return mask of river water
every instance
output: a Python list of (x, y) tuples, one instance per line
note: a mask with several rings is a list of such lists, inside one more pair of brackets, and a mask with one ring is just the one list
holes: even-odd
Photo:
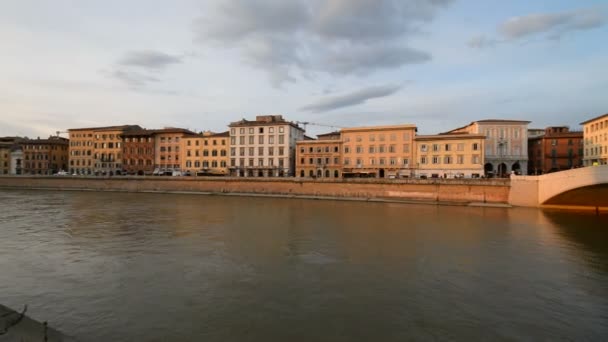
[(335, 341), (486, 340), (490, 341), (539, 340), (608, 340), (608, 217), (584, 213), (546, 212), (528, 209), (478, 208), (328, 201), (185, 195), (0, 190), (0, 302), (17, 309), (28, 303), (30, 315), (84, 341)]

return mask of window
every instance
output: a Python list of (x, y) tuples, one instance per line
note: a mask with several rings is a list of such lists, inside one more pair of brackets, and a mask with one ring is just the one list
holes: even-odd
[(427, 146), (426, 144), (422, 144), (421, 146), (420, 144), (420, 148), (421, 152), (427, 152)]
[(370, 158), (369, 161), (370, 166), (371, 165), (375, 165), (375, 158)]
[(427, 157), (425, 156), (421, 156), (420, 160), (420, 164), (427, 164)]
[(284, 127), (280, 126), (282, 127), (279, 127), (279, 133), (284, 133)]
[(363, 148), (361, 146), (357, 146), (356, 149), (356, 153), (360, 154), (361, 152), (362, 154)]
[(464, 143), (458, 143), (457, 146), (457, 151), (464, 151)]
[(369, 146), (369, 153), (375, 153), (375, 147), (376, 146), (373, 145)]
[(279, 147), (279, 156), (283, 156), (284, 154), (284, 147)]
[(432, 159), (432, 164), (439, 164), (439, 156), (433, 156)]
[(344, 158), (344, 165), (350, 165), (350, 158)]
[(279, 135), (279, 144), (284, 144), (284, 135)]
[[(265, 136), (261, 135), (257, 138), (259, 138), (259, 144), (264, 144), (264, 137)], [(274, 143), (270, 141), (270, 140), (269, 138), (269, 143)], [(269, 137), (272, 138), (272, 137), (273, 136)]]
[(369, 139), (370, 142), (374, 142), (375, 140), (375, 136), (374, 134), (370, 134)]
[(239, 144), (241, 145), (245, 145), (245, 136), (240, 136), (239, 139)]
[(472, 163), (475, 164), (480, 164), (479, 155), (473, 155), (472, 158)]
[(249, 133), (250, 134), (254, 134), (254, 128), (252, 127), (250, 127), (248, 131)]
[(259, 127), (259, 133), (262, 134), (264, 133), (264, 127)]
[(464, 156), (462, 155), (458, 155), (457, 158), (457, 164), (464, 164)]
[(258, 154), (259, 156), (263, 156), (264, 154), (264, 149), (263, 147), (259, 147), (258, 150)]
[(379, 153), (384, 153), (385, 151), (385, 145), (380, 145), (379, 148)]
[(396, 135), (395, 133), (391, 133), (390, 136), (390, 141), (396, 141)]
[(437, 144), (433, 144), (432, 147), (434, 152), (440, 151), (439, 150), (439, 145)]
[(390, 159), (390, 165), (396, 165), (396, 158), (392, 157)]
[(270, 127), (269, 129), (269, 133), (274, 133), (274, 127)]
[(389, 153), (395, 153), (396, 151), (395, 145), (389, 145)]
[(472, 146), (473, 151), (475, 151), (479, 150), (479, 144), (477, 143), (473, 143)]
[(450, 156), (444, 156), (444, 164), (452, 164), (452, 157)]
[(410, 144), (403, 144), (403, 153), (409, 153), (410, 151)]
[(445, 151), (451, 151), (451, 144), (445, 144), (444, 149), (445, 147)]
[(407, 167), (408, 165), (409, 167), (409, 159), (407, 158), (403, 158), (402, 160), (402, 164)]
[(248, 155), (250, 156), (254, 156), (255, 152), (255, 148), (253, 147), (249, 147), (248, 150)]
[(252, 135), (253, 136), (249, 136), (248, 139), (248, 143), (251, 145), (255, 144), (254, 143), (254, 136)]
[(350, 153), (350, 147), (349, 146), (345, 146), (344, 148), (344, 152), (346, 153)]

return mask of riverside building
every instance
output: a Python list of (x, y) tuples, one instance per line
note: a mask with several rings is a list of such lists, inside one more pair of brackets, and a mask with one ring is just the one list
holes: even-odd
[(181, 155), (182, 165), (182, 171), (188, 172), (192, 175), (203, 176), (226, 176), (228, 173), (228, 166), (229, 158), (228, 156), (230, 135), (228, 131), (220, 133), (215, 133), (207, 131), (200, 134), (185, 135), (182, 139)]
[(583, 131), (570, 131), (568, 127), (563, 126), (557, 127), (548, 127), (544, 129), (542, 134), (536, 134), (528, 137), (528, 155), (529, 159), (528, 168), (528, 173), (533, 175), (569, 169), (583, 165)]
[(414, 140), (417, 130), (416, 126), (412, 124), (365, 127), (344, 128), (340, 131), (343, 145), (343, 177), (361, 177), (390, 178), (409, 177), (413, 176), (414, 160)]
[(154, 154), (155, 162), (153, 174), (164, 175), (170, 175), (174, 172), (181, 172), (181, 139), (187, 135), (191, 135), (196, 134), (189, 130), (181, 128), (165, 128), (163, 129), (154, 130), (154, 139), (155, 149)]
[(123, 169), (126, 174), (137, 175), (149, 175), (153, 173), (155, 160), (155, 147), (154, 130), (140, 129), (142, 130), (134, 130), (126, 132), (123, 135), (124, 144), (123, 145)]
[(485, 135), (485, 157), (484, 172), (486, 176), (491, 177), (495, 176), (504, 177), (513, 172), (517, 174), (527, 174), (528, 165), (528, 125), (531, 121), (513, 120), (504, 120), (490, 119), (488, 120), (481, 120), (472, 122), (468, 125), (452, 130), (446, 133), (458, 133), (481, 134)]
[(333, 133), (322, 134), (317, 136), (318, 139), (309, 139), (298, 141), (296, 145), (296, 177), (325, 178), (332, 178), (336, 179), (342, 177), (342, 142), (340, 132), (331, 132)]
[(66, 172), (68, 168), (69, 150), (69, 139), (56, 136), (52, 136), (47, 139), (29, 139), (21, 140), (20, 144), (22, 148), (23, 158), (23, 166), (20, 174), (31, 174), (50, 175), (56, 173), (61, 170)]
[(583, 122), (581, 124), (584, 128), (584, 156), (583, 161), (585, 166), (603, 165), (608, 164), (608, 113)]
[(295, 175), (296, 142), (304, 139), (304, 129), (292, 122), (287, 121), (280, 115), (257, 116), (255, 121), (243, 119), (230, 124), (230, 153), (229, 157), (230, 163), (228, 167), (231, 176), (244, 177), (286, 177)]
[(484, 151), (485, 135), (481, 134), (455, 133), (450, 134), (428, 135), (419, 135), (415, 137), (416, 151), (416, 176), (422, 178), (480, 178), (484, 173)]
[(120, 126), (113, 126), (86, 128), (80, 128), (68, 129), (70, 139), (69, 146), (69, 169), (71, 174), (90, 175), (111, 175), (123, 173), (122, 156), (123, 133), (135, 130), (141, 130), (141, 127), (137, 125), (124, 125)]

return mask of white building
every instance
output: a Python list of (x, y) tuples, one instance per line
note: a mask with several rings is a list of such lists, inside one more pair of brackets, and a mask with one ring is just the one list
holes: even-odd
[(472, 122), (466, 126), (458, 128), (448, 132), (449, 133), (467, 132), (473, 134), (482, 134), (486, 136), (485, 147), (485, 162), (484, 169), (486, 176), (505, 176), (512, 172), (524, 175), (527, 173), (528, 155), (528, 125), (531, 121), (513, 120), (504, 120), (491, 119), (487, 120), (481, 120)]
[(287, 121), (280, 115), (267, 115), (263, 116), (257, 116), (255, 122), (244, 119), (230, 124), (230, 156), (229, 171), (231, 176), (250, 177), (280, 177), (295, 176), (295, 154), (296, 142), (304, 139), (304, 129), (292, 122)]

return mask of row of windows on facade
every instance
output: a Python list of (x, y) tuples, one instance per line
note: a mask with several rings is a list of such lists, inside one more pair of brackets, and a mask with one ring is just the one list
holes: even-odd
[[(85, 145), (88, 146), (92, 146), (96, 149), (108, 149), (106, 148), (112, 149), (117, 148), (121, 148), (122, 144), (121, 142), (111, 142), (107, 143), (94, 143), (91, 145)], [(69, 152), (71, 153), (69, 154), (73, 155), (72, 153), (76, 152), (78, 150), (73, 150)]]
[(193, 162), (189, 160), (187, 161), (186, 162), (186, 167), (189, 168), (193, 167), (193, 164), (195, 168), (200, 168), (202, 165), (202, 168), (209, 168), (209, 167), (213, 168), (217, 168), (218, 166), (223, 168), (227, 167), (227, 162), (223, 160), (219, 162), (214, 160), (210, 162), (208, 161), (195, 161)]
[(125, 144), (127, 142), (132, 142), (134, 143), (139, 142), (143, 143), (146, 142), (150, 143), (153, 142), (153, 138), (151, 137), (134, 137), (128, 138), (130, 137), (125, 137), (124, 140)]
[(90, 134), (71, 134), (70, 137), (71, 139), (78, 138), (93, 138), (96, 140), (120, 140), (122, 139), (120, 135), (110, 134), (94, 134), (96, 135)]
[[(266, 132), (271, 133), (275, 133), (275, 127), (257, 127), (257, 133), (262, 134)], [(243, 135), (247, 132), (250, 134), (255, 134), (256, 130), (254, 127), (250, 127), (247, 129), (243, 127), (242, 126), (239, 130), (239, 134)], [(237, 135), (236, 134), (236, 128), (232, 128), (230, 132), (231, 136)], [(284, 133), (284, 126), (279, 126), (278, 128), (278, 132), (280, 133)], [(265, 128), (269, 128), (266, 131)]]
[(501, 128), (497, 129), (493, 128), (490, 128), (485, 130), (485, 132), (486, 138), (490, 138), (497, 137), (500, 139), (505, 139), (509, 133), (512, 133), (513, 138), (518, 139), (521, 137), (520, 130), (519, 128)]
[[(311, 177), (315, 177), (320, 178), (324, 177), (325, 178), (330, 178), (332, 173), (330, 169), (324, 171), (320, 170), (315, 171), (313, 170), (309, 170), (308, 176)], [(333, 177), (338, 179), (340, 174), (338, 170), (333, 170)], [(306, 175), (305, 170), (301, 170), (300, 173), (300, 177), (305, 177)]]
[[(387, 150), (386, 145), (380, 145), (377, 147), (373, 145), (368, 147), (368, 153), (385, 153), (388, 151), (388, 153), (397, 153), (396, 145), (389, 145)], [(402, 149), (402, 153), (410, 153), (410, 144), (403, 144)], [(362, 154), (364, 150), (364, 146), (355, 146), (355, 153)], [(351, 153), (351, 146), (344, 146), (344, 153)]]
[[(568, 155), (568, 157), (570, 157), (574, 156), (574, 150), (572, 149), (568, 149), (567, 153)], [(557, 151), (556, 149), (552, 149), (551, 152), (551, 157), (557, 157)], [(537, 149), (536, 151), (536, 155), (540, 158), (542, 154), (542, 150), (541, 149)], [(583, 150), (582, 148), (578, 150), (578, 154), (582, 156), (583, 152)]]
[(596, 147), (585, 149), (585, 155), (588, 156), (597, 156), (605, 154), (608, 154), (608, 146), (596, 146)]
[[(239, 144), (237, 145), (245, 145), (247, 140), (248, 145), (254, 145), (255, 143), (255, 136), (239, 136), (238, 138)], [(275, 141), (276, 141), (280, 144), (284, 144), (285, 142), (285, 136), (283, 135), (279, 135), (277, 140), (274, 139), (276, 137), (272, 135), (267, 137), (268, 144), (275, 144)], [(266, 136), (262, 135), (261, 135), (259, 136), (258, 137), (258, 144), (263, 144), (266, 140)], [(231, 137), (231, 143), (232, 145), (236, 145), (237, 137)]]
[(595, 132), (599, 130), (604, 130), (602, 129), (607, 128), (608, 130), (608, 119), (602, 121), (588, 125), (585, 126), (585, 133), (591, 133)]
[[(249, 157), (247, 165), (245, 162), (246, 158), (240, 158), (238, 166), (243, 167), (247, 166), (250, 167), (262, 167), (266, 166), (271, 167), (277, 166), (279, 167), (283, 167), (287, 164), (283, 158), (278, 158), (278, 163), (275, 164), (275, 159), (273, 158), (267, 159), (267, 165), (265, 159), (261, 158), (257, 159), (257, 164), (254, 164), (255, 159)], [(236, 159), (230, 159), (230, 165), (233, 167), (237, 166)]]
[(22, 147), (26, 150), (66, 150), (69, 148), (66, 146), (60, 145), (62, 146), (54, 145), (25, 145)]
[[(198, 139), (196, 140), (194, 140), (194, 144), (192, 144), (192, 140), (187, 140), (187, 146), (192, 146), (192, 145), (196, 146), (200, 146), (200, 140)], [(209, 141), (210, 140), (206, 139), (204, 140), (203, 141), (203, 146), (207, 146), (209, 145)], [(215, 139), (213, 139), (211, 145), (215, 146), (218, 145), (218, 141)], [(221, 145), (225, 146), (226, 144), (226, 140), (222, 139), (221, 141)]]
[[(331, 146), (325, 146), (324, 148), (322, 147), (316, 147), (316, 149), (313, 147), (309, 147), (308, 150), (309, 153), (317, 153), (321, 153), (325, 152), (326, 153), (330, 153), (332, 150), (335, 154), (339, 152), (339, 148), (338, 146), (334, 146), (330, 147)], [(305, 147), (301, 147), (300, 149), (300, 153), (306, 153), (306, 149)]]
[(52, 164), (44, 162), (40, 162), (36, 163), (32, 162), (33, 163), (25, 162), (25, 168), (28, 169), (32, 168), (33, 169), (43, 169), (54, 168), (58, 168), (58, 165), (56, 164)]
[[(257, 155), (255, 153), (256, 151), (254, 147), (244, 148), (246, 147), (239, 147), (239, 156), (260, 156), (264, 156), (266, 150), (268, 156), (274, 156), (275, 152), (275, 147), (257, 147)], [(284, 147), (278, 147), (277, 151), (277, 155), (282, 156), (285, 154)], [(232, 146), (231, 151), (231, 156), (236, 156), (236, 148)]]
[[(49, 155), (47, 154), (39, 154), (31, 155), (31, 158), (29, 154), (25, 154), (24, 159), (27, 160), (49, 160)], [(56, 155), (52, 155), (51, 161), (52, 159), (53, 161), (57, 160), (57, 156)], [(61, 156), (61, 158), (60, 158), (62, 161), (65, 160), (65, 156)]]
[[(559, 146), (560, 144), (559, 145), (560, 140), (558, 139), (551, 139), (551, 145), (554, 146)], [(567, 145), (569, 146), (573, 146), (574, 144), (574, 140), (572, 139), (568, 139), (568, 141)], [(537, 142), (538, 146), (542, 144), (542, 140), (538, 138)], [(579, 145), (583, 145), (583, 139), (579, 140)]]
[[(440, 156), (420, 156), (420, 164), (429, 164), (429, 162), (432, 164), (465, 164), (465, 155), (458, 155), (454, 156), (448, 155), (450, 156), (443, 156), (443, 158)], [(402, 165), (408, 168), (409, 164), (409, 158), (370, 158), (367, 164), (364, 164), (363, 160), (358, 157), (355, 161), (355, 165), (359, 166), (368, 165), (372, 166), (375, 165)], [(480, 155), (472, 155), (471, 158), (471, 164), (480, 164)], [(344, 158), (344, 165), (350, 165), (351, 162), (350, 158)]]
[(135, 166), (152, 166), (152, 160), (148, 159), (147, 160), (139, 159), (129, 159), (125, 160), (125, 162), (126, 165)]
[(603, 133), (605, 134), (602, 134), (588, 138), (585, 139), (585, 144), (590, 145), (588, 144), (597, 143), (595, 144), (608, 141), (608, 133)]
[[(204, 149), (206, 150), (202, 150), (202, 156), (206, 157), (210, 155), (214, 157), (217, 157), (219, 152), (219, 156), (223, 156), (223, 157), (227, 156), (227, 154), (226, 150), (220, 150), (218, 153), (218, 150), (211, 150), (211, 151)], [(191, 150), (187, 150), (187, 155), (188, 157), (192, 156), (196, 156), (197, 157), (201, 155), (199, 150), (194, 150), (193, 154)]]
[(153, 149), (151, 148), (124, 148), (123, 151), (123, 153), (127, 154), (128, 153), (132, 154), (145, 155), (153, 155)]
[[(312, 165), (330, 165), (330, 162), (331, 158), (327, 157), (323, 158), (316, 158), (316, 164), (315, 162), (315, 158), (308, 158), (309, 163), (307, 164)], [(333, 165), (338, 165), (339, 163), (339, 158), (334, 156), (333, 161)], [(300, 160), (300, 164), (302, 165), (306, 165), (306, 158), (301, 158)]]
[[(404, 141), (409, 141), (411, 137), (411, 135), (408, 131), (402, 134), (402, 136)], [(376, 136), (375, 134), (370, 134), (367, 136), (369, 142), (373, 142), (376, 141)], [(396, 141), (397, 139), (397, 135), (396, 133), (392, 133), (390, 134), (389, 135), (389, 141)], [(379, 134), (377, 137), (378, 142), (379, 141), (386, 141), (386, 137), (385, 134)], [(362, 142), (364, 137), (360, 135), (356, 135), (355, 137), (355, 141), (358, 142)], [(351, 139), (350, 135), (345, 135), (344, 138), (344, 142), (349, 142), (352, 140)]]

